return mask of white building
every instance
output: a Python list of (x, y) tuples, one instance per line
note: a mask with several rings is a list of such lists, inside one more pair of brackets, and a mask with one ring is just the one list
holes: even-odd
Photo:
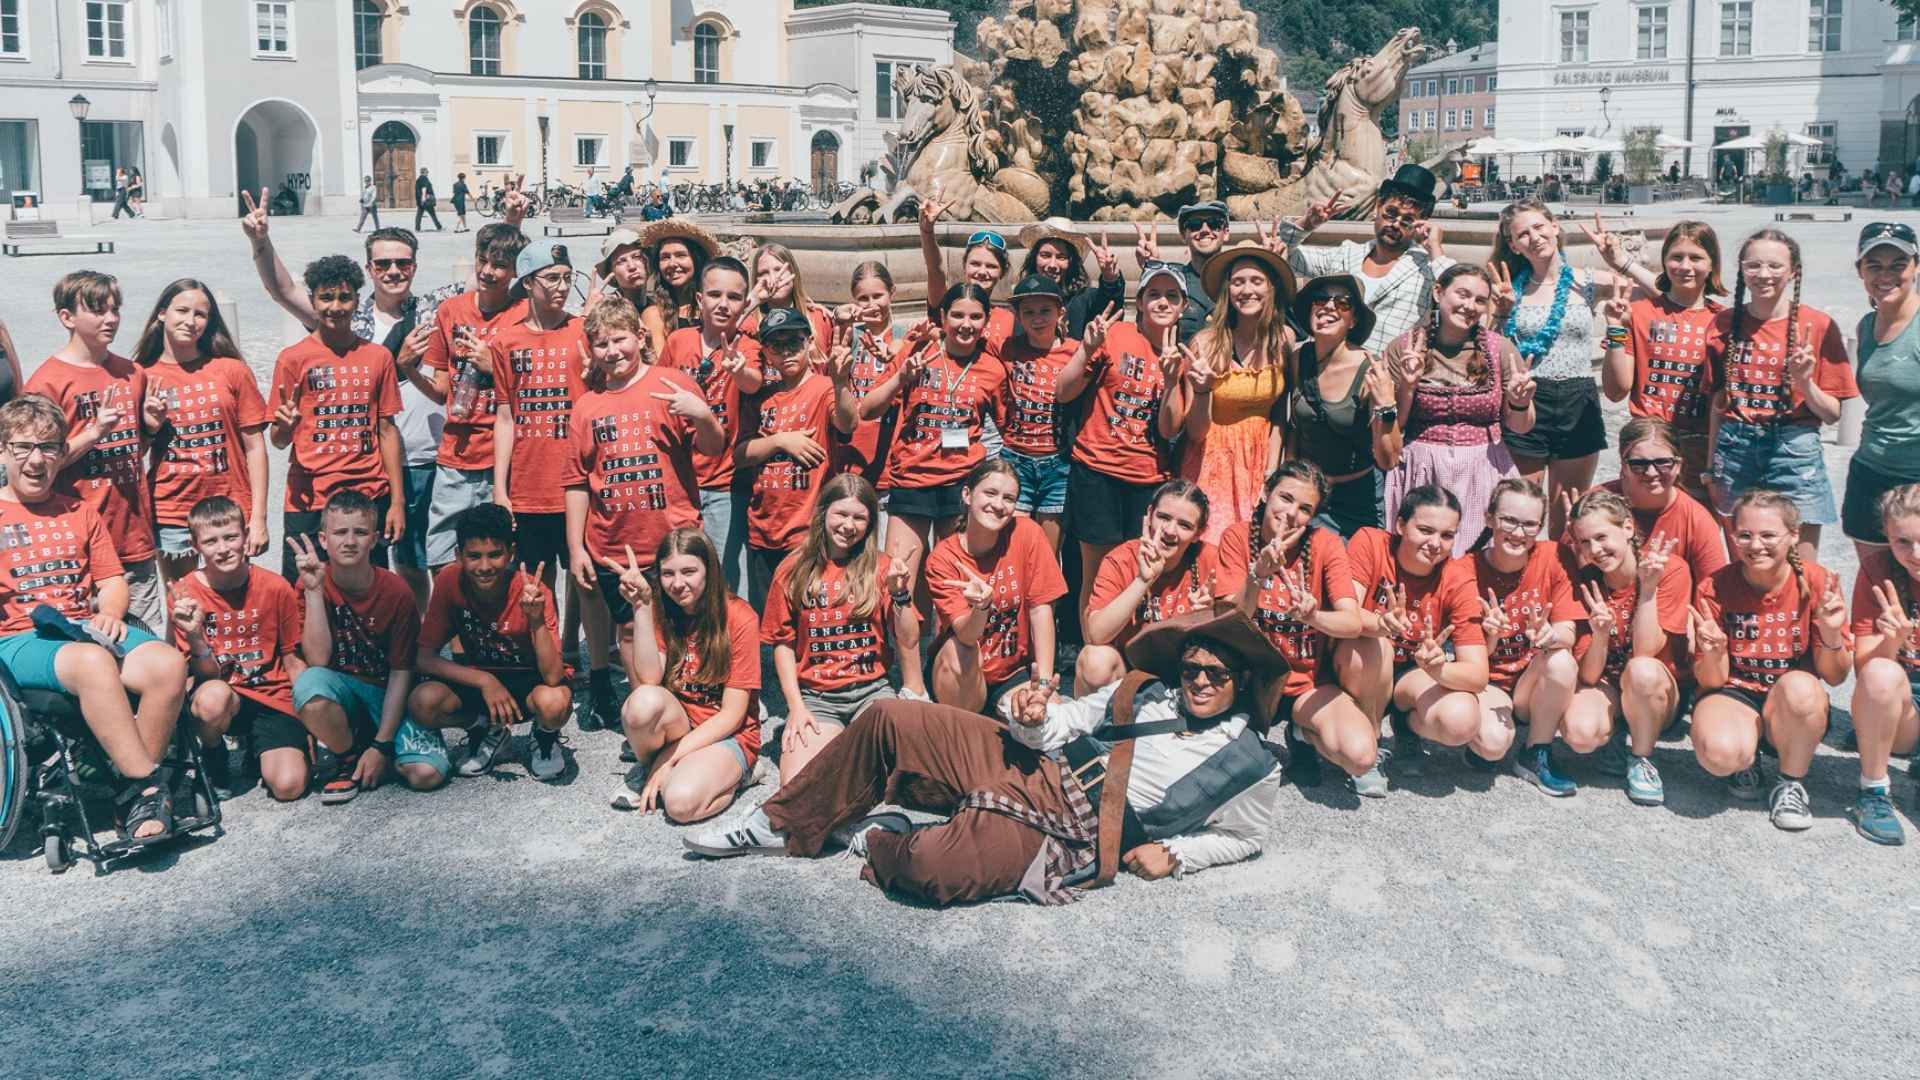
[[(1836, 155), (1851, 171), (1906, 163), (1920, 152), (1920, 128), (1911, 105), (1920, 90), (1920, 61), (1913, 57), (1915, 28), (1884, 0), (1504, 0), (1500, 3), (1498, 138), (1533, 140), (1571, 133), (1619, 137), (1632, 127), (1650, 126), (1705, 147), (1747, 134), (1762, 134), (1776, 127), (1821, 138), (1826, 147), (1809, 151), (1807, 164), (1819, 168)], [(1695, 175), (1720, 169), (1704, 150), (1672, 155)], [(1746, 155), (1726, 155), (1737, 168), (1745, 168)]]
[(0, 194), (39, 202), (55, 218), (105, 211), (117, 168), (140, 168), (153, 211), (168, 216), (226, 216), (239, 211), (239, 191), (269, 188), (308, 213), (353, 212), (362, 175), (373, 175), (388, 206), (411, 206), (417, 170), (428, 168), (443, 201), (457, 172), (496, 182), (511, 174), (578, 184), (590, 168), (616, 176), (629, 163), (643, 176), (704, 182), (799, 177), (816, 184), (856, 180), (899, 115), (890, 82), (899, 65), (952, 61), (952, 20), (946, 13), (852, 3), (795, 12), (792, 0), (455, 0), (433, 5), (401, 0), (0, 0)]

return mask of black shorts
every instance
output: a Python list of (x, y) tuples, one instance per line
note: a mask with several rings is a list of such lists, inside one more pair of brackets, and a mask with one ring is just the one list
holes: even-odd
[(956, 517), (965, 512), (965, 506), (961, 497), (962, 483), (956, 483), (919, 488), (892, 487), (886, 493), (885, 508), (890, 515), (908, 515), (937, 520)]
[(1114, 546), (1139, 537), (1154, 493), (1161, 486), (1159, 482), (1141, 484), (1131, 483), (1106, 475), (1075, 461), (1069, 467), (1067, 503), (1067, 530), (1075, 540), (1089, 545)]
[(779, 566), (792, 552), (788, 550), (764, 549), (749, 545), (747, 550), (748, 562), (748, 597), (750, 606), (763, 612), (773, 577)]
[(282, 749), (296, 749), (311, 758), (309, 733), (295, 717), (277, 711), (243, 695), (239, 695), (241, 704), (230, 728), (235, 734), (250, 733), (254, 755)]
[[(315, 549), (323, 562), (327, 559), (326, 551), (318, 539), (323, 511), (285, 511), (283, 517), (283, 538), (290, 538), (296, 535), (305, 535), (314, 542)], [(374, 528), (376, 536), (384, 537), (385, 518), (391, 505), (390, 495), (383, 495), (374, 500), (375, 510)], [(292, 547), (282, 540), (282, 574), (290, 583), (298, 580)], [(379, 539), (371, 553), (370, 560), (374, 566), (385, 568), (389, 566), (389, 547), (384, 539)]]
[(1547, 462), (1576, 459), (1597, 453), (1607, 446), (1607, 437), (1599, 403), (1598, 384), (1590, 378), (1537, 381), (1533, 405), (1535, 420), (1533, 427), (1523, 435), (1505, 431), (1503, 437), (1513, 458), (1535, 462)]
[(1880, 499), (1886, 492), (1912, 482), (1900, 480), (1861, 462), (1856, 455), (1850, 464), (1841, 510), (1842, 530), (1850, 539), (1882, 545), (1887, 542), (1879, 509)]
[[(520, 705), (529, 720), (532, 716), (532, 708), (528, 699), (534, 689), (544, 684), (538, 673), (521, 670), (489, 670), (490, 674), (497, 678)], [(484, 697), (479, 690), (458, 684), (447, 683), (459, 698), (462, 712), (471, 718), (477, 716), (483, 718), (487, 715)]]
[[(633, 608), (619, 589), (620, 575), (600, 566), (595, 566), (596, 590), (605, 602), (610, 612), (612, 625), (617, 630), (633, 618)], [(657, 589), (658, 585), (657, 570), (648, 570), (647, 575)]]
[(564, 513), (514, 513), (516, 537), (516, 561), (529, 569), (543, 565), (566, 567), (570, 563)]
[(1763, 712), (1766, 693), (1729, 685), (1699, 694), (1693, 703), (1693, 707), (1696, 714), (1700, 705), (1717, 696), (1724, 696), (1748, 706), (1757, 713)]

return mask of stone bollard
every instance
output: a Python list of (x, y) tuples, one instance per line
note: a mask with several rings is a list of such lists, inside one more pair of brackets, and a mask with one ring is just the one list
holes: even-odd
[[(1861, 440), (1866, 407), (1865, 399), (1857, 396), (1842, 401), (1836, 436), (1836, 445), (1848, 448), (1857, 448)], [(1845, 341), (1850, 363), (1857, 369), (1857, 338), (1853, 335), (1847, 335)]]

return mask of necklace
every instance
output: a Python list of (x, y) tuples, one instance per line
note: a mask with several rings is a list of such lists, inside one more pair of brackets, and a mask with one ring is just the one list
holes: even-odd
[[(1540, 358), (1548, 353), (1557, 341), (1564, 320), (1573, 283), (1573, 271), (1563, 262), (1560, 269), (1547, 319), (1538, 331), (1523, 337), (1518, 333), (1517, 316), (1520, 304), (1516, 303), (1504, 326), (1504, 333), (1515, 345), (1518, 352), (1532, 364), (1537, 364)], [(1523, 266), (1514, 277), (1514, 288), (1517, 296), (1524, 295), (1531, 278), (1531, 266)]]

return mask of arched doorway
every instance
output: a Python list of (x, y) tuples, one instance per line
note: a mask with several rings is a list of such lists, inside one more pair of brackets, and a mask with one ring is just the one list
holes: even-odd
[(1905, 125), (1904, 151), (1899, 162), (1888, 162), (1882, 164), (1886, 167), (1905, 166), (1916, 160), (1920, 160), (1920, 96), (1916, 96), (1910, 103), (1906, 112)]
[(244, 214), (245, 207), (236, 192), (249, 191), (256, 195), (265, 188), (274, 213), (304, 214), (310, 198), (322, 190), (319, 165), (317, 129), (304, 110), (286, 101), (269, 100), (256, 103), (242, 114), (234, 132), (236, 211)]
[(372, 137), (372, 172), (381, 208), (410, 208), (414, 206), (417, 141), (413, 132), (405, 123), (389, 120), (378, 127)]
[(840, 174), (838, 157), (840, 148), (839, 139), (830, 131), (823, 130), (816, 133), (811, 142), (811, 157), (810, 182), (815, 192), (832, 192), (838, 185)]

